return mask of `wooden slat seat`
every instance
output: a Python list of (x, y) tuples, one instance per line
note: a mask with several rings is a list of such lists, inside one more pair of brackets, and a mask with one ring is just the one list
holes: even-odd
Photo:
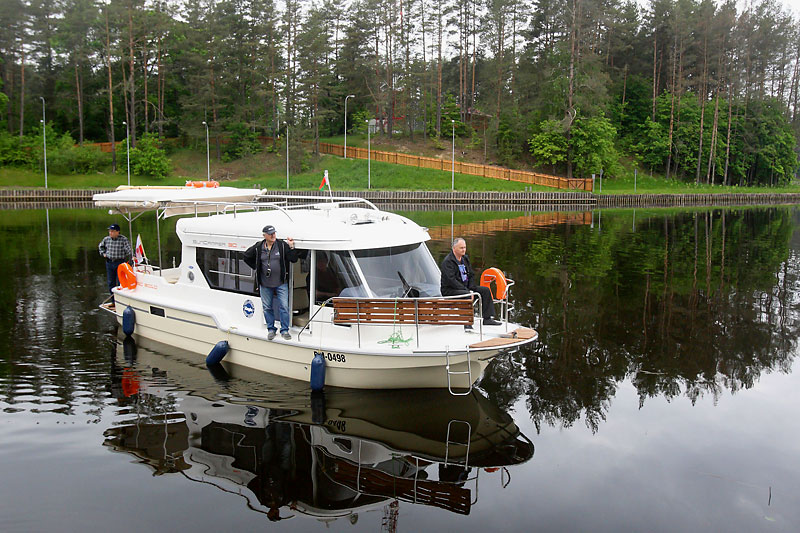
[(414, 324), (417, 319), (420, 325), (428, 324), (439, 325), (471, 325), (473, 321), (473, 307), (471, 299), (444, 299), (440, 298), (420, 299), (364, 299), (334, 298), (333, 302), (334, 324)]

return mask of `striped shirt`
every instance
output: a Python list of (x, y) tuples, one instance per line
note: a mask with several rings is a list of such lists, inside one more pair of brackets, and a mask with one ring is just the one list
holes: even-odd
[(127, 238), (123, 235), (119, 235), (116, 239), (112, 239), (110, 236), (105, 236), (99, 244), (99, 251), (100, 255), (106, 257), (107, 260), (117, 262), (126, 261), (132, 257), (132, 251), (131, 246)]

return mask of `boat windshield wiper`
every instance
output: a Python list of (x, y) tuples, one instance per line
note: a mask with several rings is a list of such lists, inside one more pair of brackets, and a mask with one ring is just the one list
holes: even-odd
[(403, 298), (408, 297), (417, 298), (421, 295), (419, 289), (408, 284), (401, 272), (397, 271), (399, 277), (403, 286)]

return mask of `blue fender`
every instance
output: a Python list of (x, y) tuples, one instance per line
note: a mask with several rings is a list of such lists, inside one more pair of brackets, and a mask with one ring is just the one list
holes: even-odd
[(130, 336), (133, 334), (135, 326), (135, 312), (131, 306), (127, 306), (123, 312), (122, 319), (122, 327), (123, 331), (126, 336)]
[(323, 390), (325, 382), (325, 361), (321, 352), (317, 352), (316, 351), (311, 363), (310, 384), (312, 391), (319, 391)]
[(229, 345), (227, 341), (219, 341), (212, 349), (206, 358), (206, 362), (207, 366), (215, 365), (221, 362), (227, 353), (229, 349)]

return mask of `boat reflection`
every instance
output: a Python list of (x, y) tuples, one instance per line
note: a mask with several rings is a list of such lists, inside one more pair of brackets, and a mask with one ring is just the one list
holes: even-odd
[(116, 345), (112, 366), (112, 393), (123, 407), (123, 419), (106, 431), (104, 446), (136, 456), (158, 475), (178, 473), (190, 480), (211, 484), (246, 498), (248, 507), (276, 521), (300, 513), (328, 521), (346, 517), (353, 521), (366, 511), (383, 512), (387, 520), (396, 519), (399, 501), (442, 508), (455, 513), (468, 514), (477, 501), (479, 477), (493, 476), (503, 487), (511, 480), (507, 467), (530, 460), (535, 446), (521, 433), (509, 414), (498, 409), (475, 389), (469, 396), (452, 396), (445, 390), (383, 390), (331, 389), (313, 397), (306, 384), (230, 365), (210, 373), (204, 366), (190, 363), (189, 355), (160, 345), (145, 348), (128, 339)]

